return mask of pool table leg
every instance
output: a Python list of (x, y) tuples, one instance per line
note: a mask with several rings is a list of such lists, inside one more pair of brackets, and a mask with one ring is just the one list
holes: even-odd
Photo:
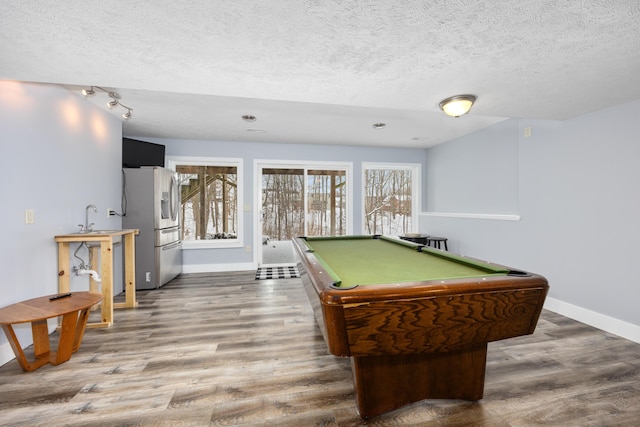
[(362, 418), (370, 418), (383, 413), (423, 399), (459, 399), (475, 401), (483, 398), (486, 361), (487, 343), (474, 348), (444, 353), (427, 353), (404, 355), (365, 356), (352, 358), (352, 369), (354, 374), (357, 403)]

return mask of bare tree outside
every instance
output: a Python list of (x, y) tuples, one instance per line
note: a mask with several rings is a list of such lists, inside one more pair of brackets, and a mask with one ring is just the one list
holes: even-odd
[[(289, 240), (300, 235), (317, 236), (342, 235), (347, 233), (347, 179), (345, 170), (314, 169), (264, 168), (262, 172), (262, 235), (272, 240)], [(182, 236), (184, 241), (197, 240), (236, 239), (238, 231), (238, 168), (234, 166), (211, 165), (176, 165), (181, 191)], [(369, 234), (400, 235), (413, 229), (412, 168), (366, 167), (364, 188), (365, 196), (365, 232)]]
[(368, 234), (399, 235), (412, 230), (412, 171), (408, 169), (372, 169), (365, 170), (365, 229)]
[(304, 169), (263, 169), (262, 176), (262, 219), (263, 223), (262, 232), (264, 237), (274, 240), (287, 240), (304, 234)]
[(186, 241), (197, 240), (237, 239), (238, 222), (237, 177), (237, 168), (230, 166), (210, 166), (176, 165), (181, 191), (182, 239)]
[(325, 170), (309, 170), (307, 176), (307, 198), (308, 202), (307, 211), (307, 236), (323, 236), (342, 235), (346, 234), (346, 173), (343, 171)]
[[(346, 234), (347, 222), (347, 199), (346, 172), (342, 170), (324, 170), (286, 169), (264, 168), (262, 172), (262, 229), (263, 237), (273, 240), (289, 240), (295, 237), (304, 235), (313, 236), (340, 235)], [(305, 191), (305, 176), (306, 178), (306, 194)]]

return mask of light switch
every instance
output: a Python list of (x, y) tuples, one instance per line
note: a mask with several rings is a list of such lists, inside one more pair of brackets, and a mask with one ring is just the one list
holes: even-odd
[(26, 209), (25, 212), (25, 224), (34, 224), (35, 220), (35, 214), (33, 209)]

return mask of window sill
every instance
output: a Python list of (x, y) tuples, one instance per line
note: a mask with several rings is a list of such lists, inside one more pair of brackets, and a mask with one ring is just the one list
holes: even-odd
[(201, 249), (207, 249), (230, 248), (242, 248), (243, 246), (239, 240), (234, 239), (232, 240), (210, 240), (188, 241), (182, 241), (182, 247), (184, 250)]

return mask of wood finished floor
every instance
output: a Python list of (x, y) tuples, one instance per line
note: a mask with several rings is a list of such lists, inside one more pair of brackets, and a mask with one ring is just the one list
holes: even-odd
[(68, 362), (58, 366), (47, 365), (32, 373), (24, 373), (14, 360), (0, 367), (0, 425), (5, 426), (403, 426), (640, 426), (640, 345), (603, 332), (545, 310), (534, 335), (489, 344), (484, 400), (478, 402), (425, 400), (367, 421), (360, 419), (356, 411), (349, 359), (336, 358), (328, 353), (299, 279), (256, 281), (252, 272), (183, 275), (158, 290), (138, 292), (139, 308), (115, 310), (115, 325), (108, 329), (88, 329), (81, 348)]

